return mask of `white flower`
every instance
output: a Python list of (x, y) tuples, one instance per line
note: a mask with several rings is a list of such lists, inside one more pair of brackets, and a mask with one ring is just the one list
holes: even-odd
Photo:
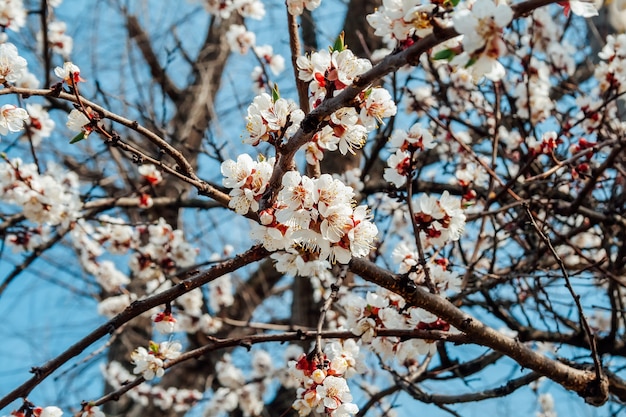
[(322, 399), (324, 405), (327, 409), (334, 410), (338, 408), (342, 404), (352, 401), (352, 396), (350, 393), (346, 380), (343, 378), (332, 376), (327, 376), (324, 380), (323, 384), (316, 387), (316, 392)]
[[(595, 2), (591, 0), (569, 0), (569, 8), (573, 14), (586, 18), (593, 17), (598, 15), (598, 11), (595, 5)], [(567, 11), (567, 5), (565, 9)]]
[[(70, 36), (66, 34), (66, 26), (65, 22), (59, 21), (53, 21), (48, 23), (48, 42), (53, 52), (57, 53), (67, 58), (71, 54), (73, 47), (73, 40)], [(44, 38), (40, 33), (37, 37), (40, 44)]]
[(164, 375), (163, 360), (158, 358), (143, 347), (138, 347), (131, 355), (131, 360), (135, 367), (133, 370), (133, 374), (140, 374), (147, 380), (151, 380), (156, 377), (160, 377)]
[(159, 356), (165, 360), (171, 360), (175, 359), (179, 357), (181, 353), (182, 347), (181, 343), (176, 341), (166, 341), (160, 343), (158, 351)]
[(170, 312), (161, 312), (152, 316), (152, 320), (157, 331), (162, 334), (167, 334), (175, 332), (177, 321)]
[[(63, 413), (63, 411), (59, 408), (55, 406), (48, 406), (44, 408), (36, 415), (39, 417), (61, 417)], [(36, 410), (38, 409), (37, 407)]]
[(50, 136), (55, 126), (55, 122), (50, 117), (48, 113), (41, 104), (34, 103), (32, 104), (27, 104), (26, 107), (30, 120), (28, 123), (28, 129), (30, 133), (30, 139), (32, 140), (33, 146), (38, 146), (43, 138), (46, 138)]
[(27, 111), (23, 109), (10, 104), (4, 104), (0, 109), (0, 135), (6, 135), (10, 132), (18, 132), (24, 128), (24, 122), (29, 119)]
[(20, 56), (19, 57), (17, 48), (12, 43), (2, 43), (0, 46), (0, 83), (10, 82), (11, 83), (15, 83), (23, 77), (27, 72), (27, 60)]
[(27, 12), (23, 4), (23, 0), (5, 0), (0, 2), (0, 25), (8, 28), (16, 32), (25, 25)]
[(250, 48), (254, 46), (256, 41), (255, 33), (246, 30), (246, 28), (242, 25), (232, 24), (229, 28), (226, 34), (226, 40), (232, 52), (236, 52), (242, 55), (246, 54)]
[(55, 75), (70, 85), (73, 85), (81, 81), (80, 72), (80, 68), (71, 62), (65, 62), (63, 67), (56, 67), (54, 71)]
[(292, 15), (297, 16), (302, 14), (305, 8), (310, 11), (311, 11), (320, 6), (321, 0), (287, 0), (288, 12)]
[(384, 169), (383, 178), (387, 181), (394, 184), (398, 188), (402, 187), (406, 182), (408, 173), (410, 175), (411, 164), (410, 155), (405, 151), (399, 149), (387, 159), (387, 163), (388, 167)]
[(66, 126), (72, 131), (77, 132), (81, 132), (85, 131), (85, 127), (91, 123), (90, 119), (81, 111), (77, 109), (73, 109), (68, 116), (68, 120)]
[(453, 17), (454, 28), (463, 36), (463, 44), (464, 54), (459, 55), (452, 61), (452, 65), (463, 67), (472, 58), (476, 61), (469, 67), (476, 79), (488, 73), (491, 80), (500, 80), (504, 74), (504, 67), (496, 60), (506, 52), (506, 46), (501, 36), (504, 27), (510, 23), (513, 17), (513, 12), (510, 6), (504, 3), (496, 5), (493, 0), (477, 0), (472, 6), (471, 10), (465, 9), (456, 11)]
[(162, 182), (163, 178), (161, 173), (155, 165), (151, 164), (144, 164), (138, 167), (138, 173), (147, 181), (152, 185), (156, 185)]
[(369, 132), (370, 131), (376, 128), (378, 123), (382, 123), (382, 119), (395, 115), (397, 111), (396, 105), (389, 92), (383, 88), (374, 88), (369, 90), (365, 94), (365, 99), (361, 104), (361, 108), (359, 116), (361, 122)]

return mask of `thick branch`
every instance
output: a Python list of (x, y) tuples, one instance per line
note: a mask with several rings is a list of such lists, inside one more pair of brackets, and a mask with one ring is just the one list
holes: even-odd
[(477, 344), (491, 348), (508, 356), (525, 368), (531, 369), (553, 380), (569, 390), (575, 391), (588, 402), (594, 405), (604, 404), (608, 399), (608, 393), (609, 387), (608, 380), (597, 381), (595, 372), (584, 370), (576, 369), (546, 357), (534, 351), (520, 342), (504, 335), (487, 326), (475, 318), (465, 313), (445, 299), (437, 295), (431, 294), (423, 288), (412, 286), (406, 281), (370, 262), (362, 259), (353, 259), (350, 264), (351, 271), (370, 281), (404, 297), (408, 305), (422, 308), (440, 317), (467, 335)]

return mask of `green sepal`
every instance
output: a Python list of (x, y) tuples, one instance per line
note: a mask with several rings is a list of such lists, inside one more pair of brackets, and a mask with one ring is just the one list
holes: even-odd
[(80, 133), (73, 138), (71, 139), (70, 144), (73, 144), (78, 142), (86, 138), (87, 136), (85, 132), (83, 131), (80, 132)]
[(433, 59), (436, 60), (446, 60), (451, 61), (456, 55), (456, 53), (451, 49), (445, 49), (440, 51), (433, 55)]

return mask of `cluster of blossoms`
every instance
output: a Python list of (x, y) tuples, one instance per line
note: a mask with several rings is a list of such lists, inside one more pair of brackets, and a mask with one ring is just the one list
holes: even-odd
[[(35, 163), (23, 163), (21, 159), (17, 158), (12, 160), (6, 160), (0, 164), (0, 189), (4, 203), (12, 204), (20, 207), (24, 217), (38, 226), (46, 226), (67, 225), (79, 216), (82, 204), (78, 190), (78, 178), (75, 173), (64, 170), (56, 164), (51, 163), (45, 173), (40, 174)], [(20, 239), (10, 236), (9, 241), (25, 248), (32, 248), (27, 237), (23, 235)]]
[(304, 117), (304, 113), (293, 100), (281, 98), (275, 93), (271, 96), (266, 93), (262, 93), (255, 97), (252, 104), (247, 108), (246, 127), (249, 136), (244, 141), (256, 146), (262, 141), (274, 144), (278, 144), (285, 140), (290, 138), (299, 128), (300, 124)]
[(265, 351), (260, 349), (253, 352), (250, 366), (252, 370), (247, 377), (242, 370), (234, 364), (230, 355), (226, 353), (215, 365), (217, 380), (220, 386), (216, 389), (211, 398), (205, 412), (205, 417), (212, 417), (231, 413), (239, 408), (244, 417), (262, 415), (264, 407), (263, 396), (270, 387), (271, 381), (275, 373), (272, 357)]
[(242, 154), (238, 156), (237, 161), (228, 160), (221, 164), (221, 172), (224, 177), (223, 182), (224, 187), (231, 188), (230, 194), (231, 198), (228, 206), (240, 214), (245, 214), (251, 211), (255, 212), (259, 210), (259, 201), (266, 189), (273, 170), (274, 159), (255, 161), (247, 154)]
[(288, 11), (291, 15), (298, 16), (303, 13), (305, 8), (311, 12), (321, 5), (321, 0), (286, 0)]
[[(10, 29), (17, 32), (22, 27), (25, 25), (26, 21), (27, 12), (23, 4), (23, 0), (6, 0), (1, 2), (0, 3), (0, 26)], [(58, 1), (54, 3), (61, 3)]]
[[(377, 234), (377, 227), (370, 221), (366, 206), (354, 207), (354, 190), (326, 173), (318, 178), (302, 177), (296, 170), (285, 174), (282, 180), (282, 188), (273, 207), (266, 209), (260, 213), (261, 224), (252, 232), (252, 237), (270, 251), (287, 251), (288, 256), (277, 255), (284, 265), (302, 265), (297, 268), (301, 274), (307, 270), (306, 276), (310, 275), (312, 271), (328, 265), (325, 261), (347, 264), (353, 256), (362, 257), (367, 255)], [(271, 176), (273, 160), (256, 162), (244, 153), (238, 157), (237, 161), (228, 160), (223, 163), (221, 169), (224, 176), (223, 185), (232, 189), (230, 193), (231, 199), (229, 205), (240, 214), (258, 210), (259, 206), (258, 202), (266, 189)], [(303, 265), (315, 261), (322, 261), (312, 268)], [(298, 257), (306, 258), (303, 264), (295, 262)]]
[(385, 168), (383, 176), (385, 180), (392, 183), (398, 188), (403, 186), (412, 175), (413, 171), (413, 161), (414, 155), (418, 152), (423, 152), (434, 148), (436, 143), (430, 132), (422, 127), (420, 123), (416, 123), (407, 131), (399, 129), (395, 130), (392, 134), (389, 141), (393, 154), (388, 158), (387, 163), (388, 167)]
[(420, 231), (420, 238), (428, 246), (441, 246), (451, 241), (457, 241), (463, 232), (465, 224), (466, 217), (462, 208), (460, 199), (449, 195), (445, 190), (439, 198), (424, 194), (415, 202), (414, 211), (414, 219)]
[(376, 337), (377, 329), (429, 330), (454, 331), (448, 323), (434, 315), (420, 308), (406, 306), (402, 298), (390, 292), (382, 290), (378, 293), (367, 292), (365, 299), (354, 292), (341, 299), (346, 312), (347, 320), (345, 326), (355, 334), (360, 336), (361, 343), (370, 345), (372, 349), (386, 359), (396, 359), (398, 363), (410, 369), (419, 363), (419, 356), (434, 353), (436, 346), (434, 340), (412, 339), (403, 341), (398, 337)]
[(355, 78), (360, 75), (371, 69), (372, 65), (369, 60), (356, 57), (351, 50), (344, 47), (340, 39), (338, 44), (334, 46), (332, 51), (324, 50), (312, 53), (307, 56), (301, 56), (297, 58), (298, 78), (303, 81), (309, 83), (309, 88), (311, 91), (311, 100), (312, 108), (316, 107), (327, 97), (332, 97), (340, 93), (343, 89), (352, 84)]
[(209, 13), (224, 19), (228, 19), (232, 13), (238, 13), (241, 17), (259, 20), (265, 16), (265, 8), (263, 2), (259, 0), (195, 0), (201, 3)]
[(432, 33), (433, 29), (432, 22), (432, 13), (436, 7), (435, 4), (425, 4), (420, 0), (384, 0), (383, 5), (374, 12), (366, 17), (368, 22), (375, 30), (375, 35), (396, 40), (403, 44), (410, 44), (414, 37), (422, 38)]
[(362, 373), (364, 368), (359, 352), (359, 347), (352, 339), (341, 342), (335, 342), (327, 345), (324, 352), (313, 352), (308, 355), (302, 353), (298, 359), (289, 362), (289, 373), (291, 378), (297, 382), (297, 397), (292, 406), (302, 416), (306, 416), (313, 412), (322, 413), (334, 417), (347, 417), (358, 413), (358, 408), (352, 401), (352, 397), (346, 379), (358, 373)]
[(98, 261), (98, 257), (104, 253), (105, 248), (112, 254), (125, 254), (131, 248), (134, 252), (130, 259), (129, 264), (134, 277), (144, 281), (154, 281), (161, 284), (165, 279), (166, 275), (173, 273), (176, 269), (189, 267), (194, 264), (198, 252), (184, 238), (181, 230), (175, 230), (161, 218), (156, 224), (145, 226), (133, 227), (126, 224), (122, 219), (105, 216), (101, 216), (101, 226), (94, 228), (88, 223), (82, 221), (72, 231), (72, 237), (80, 252), (81, 262), (84, 269), (97, 277), (100, 285), (108, 292), (114, 292), (130, 281), (127, 277), (116, 269), (113, 263), (109, 261)]
[[(312, 164), (322, 159), (324, 150), (333, 151), (338, 149), (344, 155), (348, 152), (354, 153), (354, 149), (361, 148), (365, 143), (368, 133), (376, 128), (383, 118), (391, 117), (396, 114), (397, 108), (391, 95), (386, 89), (378, 87), (371, 87), (362, 92), (357, 98), (357, 104), (353, 107), (339, 109), (328, 118), (320, 131), (316, 133), (307, 146), (307, 161)], [(371, 62), (366, 59), (357, 58), (352, 52), (343, 45), (341, 36), (331, 51), (324, 50), (305, 56), (298, 57), (297, 62), (299, 80), (309, 83), (311, 107), (315, 108), (327, 97), (331, 97), (339, 93), (353, 82), (356, 77), (371, 69)]]
[(158, 344), (150, 340), (149, 348), (139, 347), (134, 350), (131, 355), (131, 360), (134, 366), (133, 373), (142, 375), (144, 379), (151, 380), (156, 377), (161, 377), (164, 373), (164, 367), (165, 361), (175, 359), (179, 357), (181, 353), (182, 345), (178, 342), (170, 342), (166, 341)]
[(29, 139), (34, 147), (37, 147), (43, 139), (50, 137), (55, 126), (55, 122), (50, 117), (48, 111), (40, 104), (35, 103), (31, 104), (27, 104), (26, 109), (29, 118), (26, 122), (28, 134), (24, 136)]
[[(73, 48), (73, 38), (67, 34), (67, 26), (65, 22), (61, 21), (53, 21), (48, 23), (47, 27), (48, 31), (47, 33), (48, 47), (52, 49), (53, 52), (61, 55), (66, 58), (70, 56)], [(37, 40), (40, 45), (43, 45), (44, 37), (41, 32), (37, 34)]]
[(513, 11), (509, 5), (505, 3), (496, 4), (493, 0), (477, 0), (471, 5), (471, 9), (464, 9), (456, 10), (452, 18), (455, 29), (462, 35), (463, 53), (455, 57), (452, 63), (461, 67), (465, 66), (472, 62), (470, 68), (476, 80), (484, 76), (491, 80), (496, 81), (502, 79), (505, 73), (504, 67), (497, 59), (507, 52), (505, 43), (502, 38), (503, 29), (512, 21)]
[[(12, 411), (9, 417), (24, 417), (28, 416), (41, 417), (60, 417), (63, 415), (63, 411), (59, 408), (55, 406), (40, 407), (36, 407), (32, 404), (27, 402), (18, 410)], [(94, 417), (101, 417), (99, 416), (94, 414)], [(88, 417), (86, 416), (80, 416), (83, 417)]]
[(600, 92), (603, 93), (610, 91), (614, 94), (620, 94), (626, 91), (626, 71), (623, 69), (626, 64), (626, 34), (610, 35), (607, 38), (607, 43), (598, 55), (601, 60), (596, 66), (594, 74), (599, 83)]
[[(163, 388), (158, 385), (141, 384), (127, 392), (125, 395), (142, 406), (147, 406), (151, 403), (163, 410), (173, 410), (178, 413), (182, 413), (189, 410), (190, 408), (203, 398), (202, 392), (196, 390), (182, 389), (174, 387)], [(113, 361), (106, 367), (102, 367), (102, 372), (108, 384), (114, 389), (118, 389), (133, 379), (133, 375), (126, 370), (119, 362)], [(99, 416), (88, 416), (84, 415), (80, 417), (101, 417)]]
[(279, 269), (295, 265), (300, 275), (309, 276), (326, 265), (326, 261), (347, 264), (352, 257), (363, 257), (368, 255), (378, 232), (377, 228), (369, 219), (367, 206), (354, 207), (354, 191), (339, 180), (325, 174), (316, 179), (303, 176), (293, 170), (285, 175), (282, 182), (283, 187), (279, 193), (275, 206), (261, 213), (261, 224), (251, 235), (259, 241), (270, 251), (283, 250), (289, 255), (276, 257), (286, 266), (277, 265)]

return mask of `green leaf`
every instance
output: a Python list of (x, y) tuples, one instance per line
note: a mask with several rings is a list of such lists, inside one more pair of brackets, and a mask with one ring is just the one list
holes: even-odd
[(81, 132), (73, 138), (71, 139), (70, 144), (73, 144), (78, 142), (86, 138), (87, 136), (85, 132)]
[(273, 88), (272, 89), (272, 101), (275, 102), (280, 98), (280, 94), (279, 89), (277, 84), (274, 84)]
[(449, 49), (438, 51), (433, 57), (434, 60), (447, 60), (449, 61), (453, 59), (456, 55), (456, 54), (453, 50)]
[(467, 63), (466, 62), (465, 68), (468, 68), (475, 64), (477, 60), (476, 58), (472, 57), (472, 59), (471, 57)]
[(460, 0), (448, 0), (453, 6), (457, 6), (460, 2)]
[(337, 38), (332, 48), (331, 52), (336, 51), (340, 52), (346, 49), (344, 42), (344, 32), (341, 32)]

